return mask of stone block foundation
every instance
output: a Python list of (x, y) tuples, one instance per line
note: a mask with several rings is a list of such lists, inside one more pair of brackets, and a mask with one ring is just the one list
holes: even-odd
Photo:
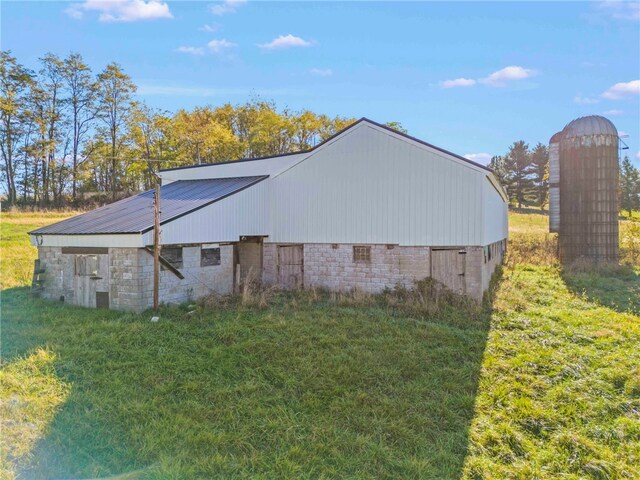
[[(303, 284), (305, 288), (324, 288), (335, 291), (345, 291), (356, 289), (369, 293), (378, 293), (387, 288), (392, 288), (399, 285), (409, 288), (413, 286), (415, 281), (431, 277), (431, 246), (368, 245), (371, 258), (367, 261), (358, 261), (354, 259), (354, 244), (303, 244)], [(487, 247), (452, 247), (452, 250), (464, 251), (464, 284), (463, 293), (477, 300), (481, 300), (496, 267), (502, 261), (504, 250), (502, 241)], [(278, 244), (265, 242), (263, 253), (263, 283), (270, 285), (279, 285)], [(493, 253), (490, 259), (485, 255), (488, 247)]]

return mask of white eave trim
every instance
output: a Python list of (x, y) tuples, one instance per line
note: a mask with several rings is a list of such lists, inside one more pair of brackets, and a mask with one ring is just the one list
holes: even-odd
[(39, 234), (30, 234), (31, 245), (35, 246), (50, 247), (87, 247), (120, 248), (144, 248), (143, 235), (139, 234), (94, 234), (70, 235), (48, 234), (41, 235)]

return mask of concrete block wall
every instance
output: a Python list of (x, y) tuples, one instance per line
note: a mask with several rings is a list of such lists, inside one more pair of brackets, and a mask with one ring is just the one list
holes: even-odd
[[(392, 288), (398, 284), (410, 287), (415, 280), (419, 280), (429, 276), (430, 268), (429, 247), (403, 247), (395, 245), (371, 245), (371, 262), (353, 262), (353, 244), (304, 244), (304, 286), (327, 288), (331, 290), (348, 290), (356, 288), (365, 292), (374, 293), (380, 292), (388, 287)], [(277, 285), (277, 244), (265, 243), (263, 254), (263, 282), (268, 285)]]
[(278, 283), (277, 266), (277, 244), (271, 243), (263, 243), (263, 261), (262, 282), (266, 285), (275, 285)]
[[(168, 270), (161, 270), (159, 295), (161, 303), (171, 303), (178, 304), (193, 301), (215, 292), (219, 294), (230, 294), (233, 289), (233, 245), (220, 245), (220, 265), (201, 267), (201, 246), (195, 246), (183, 247), (183, 267), (179, 269), (185, 278), (180, 279)], [(142, 288), (142, 309), (149, 308), (153, 305), (153, 256), (140, 248), (139, 252), (140, 264), (140, 276)]]
[(482, 275), (482, 286), (483, 292), (487, 290), (490, 284), (493, 275), (498, 265), (501, 265), (504, 259), (506, 243), (506, 240), (489, 245), (489, 249), (493, 247), (493, 253), (491, 259), (484, 263), (483, 262)]
[(484, 257), (483, 252), (483, 247), (466, 247), (465, 264), (465, 294), (476, 300), (482, 300), (484, 291), (483, 286)]
[(140, 254), (141, 250), (136, 248), (109, 248), (109, 257), (110, 269), (109, 276), (110, 282), (109, 287), (110, 299), (110, 308), (118, 310), (139, 311), (144, 310), (141, 294), (143, 286), (141, 274)]
[[(430, 248), (423, 246), (403, 246), (371, 245), (371, 263), (353, 262), (353, 244), (304, 244), (304, 287), (320, 287), (338, 291), (356, 288), (369, 293), (377, 293), (387, 288), (392, 288), (399, 284), (411, 288), (414, 282), (430, 276)], [(485, 247), (460, 247), (466, 249), (465, 262), (465, 293), (476, 300), (481, 300), (496, 267), (502, 260), (502, 254), (496, 254), (490, 261), (485, 262)], [(278, 285), (277, 255), (277, 244), (265, 243), (263, 253), (263, 282), (268, 285)]]
[[(215, 292), (222, 294), (231, 293), (233, 288), (233, 245), (221, 245), (220, 250), (220, 265), (200, 267), (201, 246), (183, 247), (183, 266), (180, 270), (185, 278), (181, 280), (168, 270), (161, 271), (160, 282), (160, 303), (182, 303), (192, 301)], [(108, 274), (103, 274), (108, 280), (110, 308), (118, 310), (141, 311), (151, 307), (153, 303), (153, 256), (143, 249), (133, 248), (109, 248)], [(44, 280), (43, 298), (59, 300), (63, 295), (66, 303), (74, 303), (75, 254), (62, 254), (61, 247), (39, 247), (38, 252), (41, 265), (45, 270), (43, 276)]]
[(74, 285), (73, 281), (75, 265), (74, 264), (74, 259), (72, 255), (63, 255), (61, 247), (43, 247), (38, 247), (38, 256), (41, 268), (44, 268), (45, 273), (40, 276), (44, 280), (42, 296), (43, 298), (59, 300), (63, 296), (67, 302), (73, 301), (74, 291)]

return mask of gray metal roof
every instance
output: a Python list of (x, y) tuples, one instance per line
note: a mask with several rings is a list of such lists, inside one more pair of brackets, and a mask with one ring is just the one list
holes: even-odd
[[(31, 231), (30, 234), (46, 235), (115, 234), (143, 233), (152, 229), (154, 224), (153, 213), (153, 189), (145, 192), (48, 226)], [(267, 176), (254, 176), (230, 178), (176, 181), (161, 187), (161, 224), (169, 222), (247, 188), (267, 178)]]
[(609, 135), (618, 136), (617, 130), (613, 123), (605, 117), (597, 115), (593, 115), (589, 116), (581, 117), (572, 121), (566, 125), (562, 132), (565, 138), (569, 138), (593, 135)]

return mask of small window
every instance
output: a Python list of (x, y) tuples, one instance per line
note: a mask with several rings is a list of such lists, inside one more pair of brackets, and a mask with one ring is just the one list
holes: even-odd
[(183, 267), (183, 251), (182, 247), (163, 247), (161, 250), (161, 256), (167, 260), (174, 268), (179, 269)]
[(76, 255), (75, 260), (75, 275), (80, 276), (98, 276), (98, 266), (99, 264), (97, 255)]
[(220, 248), (201, 248), (201, 267), (221, 265)]
[(371, 246), (353, 246), (353, 261), (357, 263), (370, 263), (371, 259)]

